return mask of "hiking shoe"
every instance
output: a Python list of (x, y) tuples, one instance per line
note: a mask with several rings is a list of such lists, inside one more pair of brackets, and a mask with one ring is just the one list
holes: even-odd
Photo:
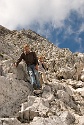
[(33, 87), (35, 89), (37, 89), (37, 86), (34, 82)]
[(50, 85), (48, 83), (44, 83), (46, 85)]
[(34, 90), (33, 92), (36, 94), (42, 94), (43, 91), (41, 90)]

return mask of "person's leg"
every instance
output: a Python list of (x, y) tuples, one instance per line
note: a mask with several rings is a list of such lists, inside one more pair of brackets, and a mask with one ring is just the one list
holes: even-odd
[(35, 76), (33, 70), (32, 71), (32, 66), (28, 66), (27, 69), (28, 73), (30, 77), (30, 82), (33, 86), (34, 83), (36, 83)]
[(28, 72), (30, 76), (30, 80), (31, 84), (35, 85), (34, 84), (38, 87), (36, 88), (40, 88), (41, 87), (40, 82), (39, 78), (40, 80), (39, 72), (36, 70), (34, 65), (30, 65), (32, 66), (27, 67)]
[(42, 72), (39, 72), (40, 78), (40, 82), (41, 88), (43, 83)]
[(38, 69), (37, 71), (34, 67), (34, 71), (36, 80), (37, 87), (40, 88), (41, 87), (40, 80), (40, 75), (38, 71)]
[(44, 73), (43, 71), (42, 76), (44, 83), (47, 83), (47, 80), (45, 72)]

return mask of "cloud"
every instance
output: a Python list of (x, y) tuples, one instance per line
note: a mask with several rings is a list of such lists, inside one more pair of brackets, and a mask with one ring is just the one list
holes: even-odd
[(74, 33), (74, 31), (72, 29), (71, 25), (67, 25), (69, 26), (65, 29), (64, 35), (64, 39), (68, 39), (67, 38)]
[(55, 44), (58, 48), (60, 44), (60, 43), (57, 39), (56, 41)]
[(76, 41), (77, 43), (79, 46), (79, 48), (75, 51), (78, 52), (83, 52), (84, 50), (82, 43), (82, 39), (81, 38), (77, 36), (75, 39), (75, 43)]
[(78, 33), (84, 32), (84, 23), (82, 23), (78, 32), (80, 32)]
[(37, 23), (40, 25), (40, 29), (43, 25), (44, 27), (46, 23), (50, 23), (54, 28), (59, 28), (64, 26), (64, 20), (69, 17), (70, 12), (73, 10), (77, 12), (78, 14), (84, 18), (84, 0), (52, 0), (0, 0), (0, 25), (6, 26), (7, 28), (12, 29), (16, 29), (18, 26), (23, 28), (26, 27), (30, 27), (32, 24)]

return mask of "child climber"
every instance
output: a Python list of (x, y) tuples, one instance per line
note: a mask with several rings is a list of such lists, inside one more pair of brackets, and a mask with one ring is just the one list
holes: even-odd
[(43, 82), (46, 84), (47, 83), (47, 79), (46, 76), (45, 71), (49, 69), (48, 68), (46, 64), (44, 62), (44, 57), (42, 56), (40, 56), (38, 60), (39, 64), (38, 66), (38, 70), (42, 75)]

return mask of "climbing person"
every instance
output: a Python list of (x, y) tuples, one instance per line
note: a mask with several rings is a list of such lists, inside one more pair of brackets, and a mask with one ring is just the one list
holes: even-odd
[[(39, 63), (38, 68), (38, 70), (42, 76), (43, 83), (47, 84), (47, 82), (46, 73), (45, 73), (48, 69), (48, 67), (44, 61), (44, 57), (42, 56), (40, 56), (39, 59), (38, 63), (39, 61), (38, 65)], [(42, 84), (42, 83), (41, 82), (41, 84)]]
[(27, 70), (30, 77), (30, 83), (33, 85), (34, 89), (36, 89), (34, 88), (40, 89), (40, 83), (39, 78), (38, 65), (38, 59), (35, 52), (31, 52), (30, 50), (30, 46), (27, 44), (26, 43), (23, 47), (23, 52), (20, 57), (14, 65), (17, 67), (18, 65), (22, 60), (23, 59), (27, 65)]

